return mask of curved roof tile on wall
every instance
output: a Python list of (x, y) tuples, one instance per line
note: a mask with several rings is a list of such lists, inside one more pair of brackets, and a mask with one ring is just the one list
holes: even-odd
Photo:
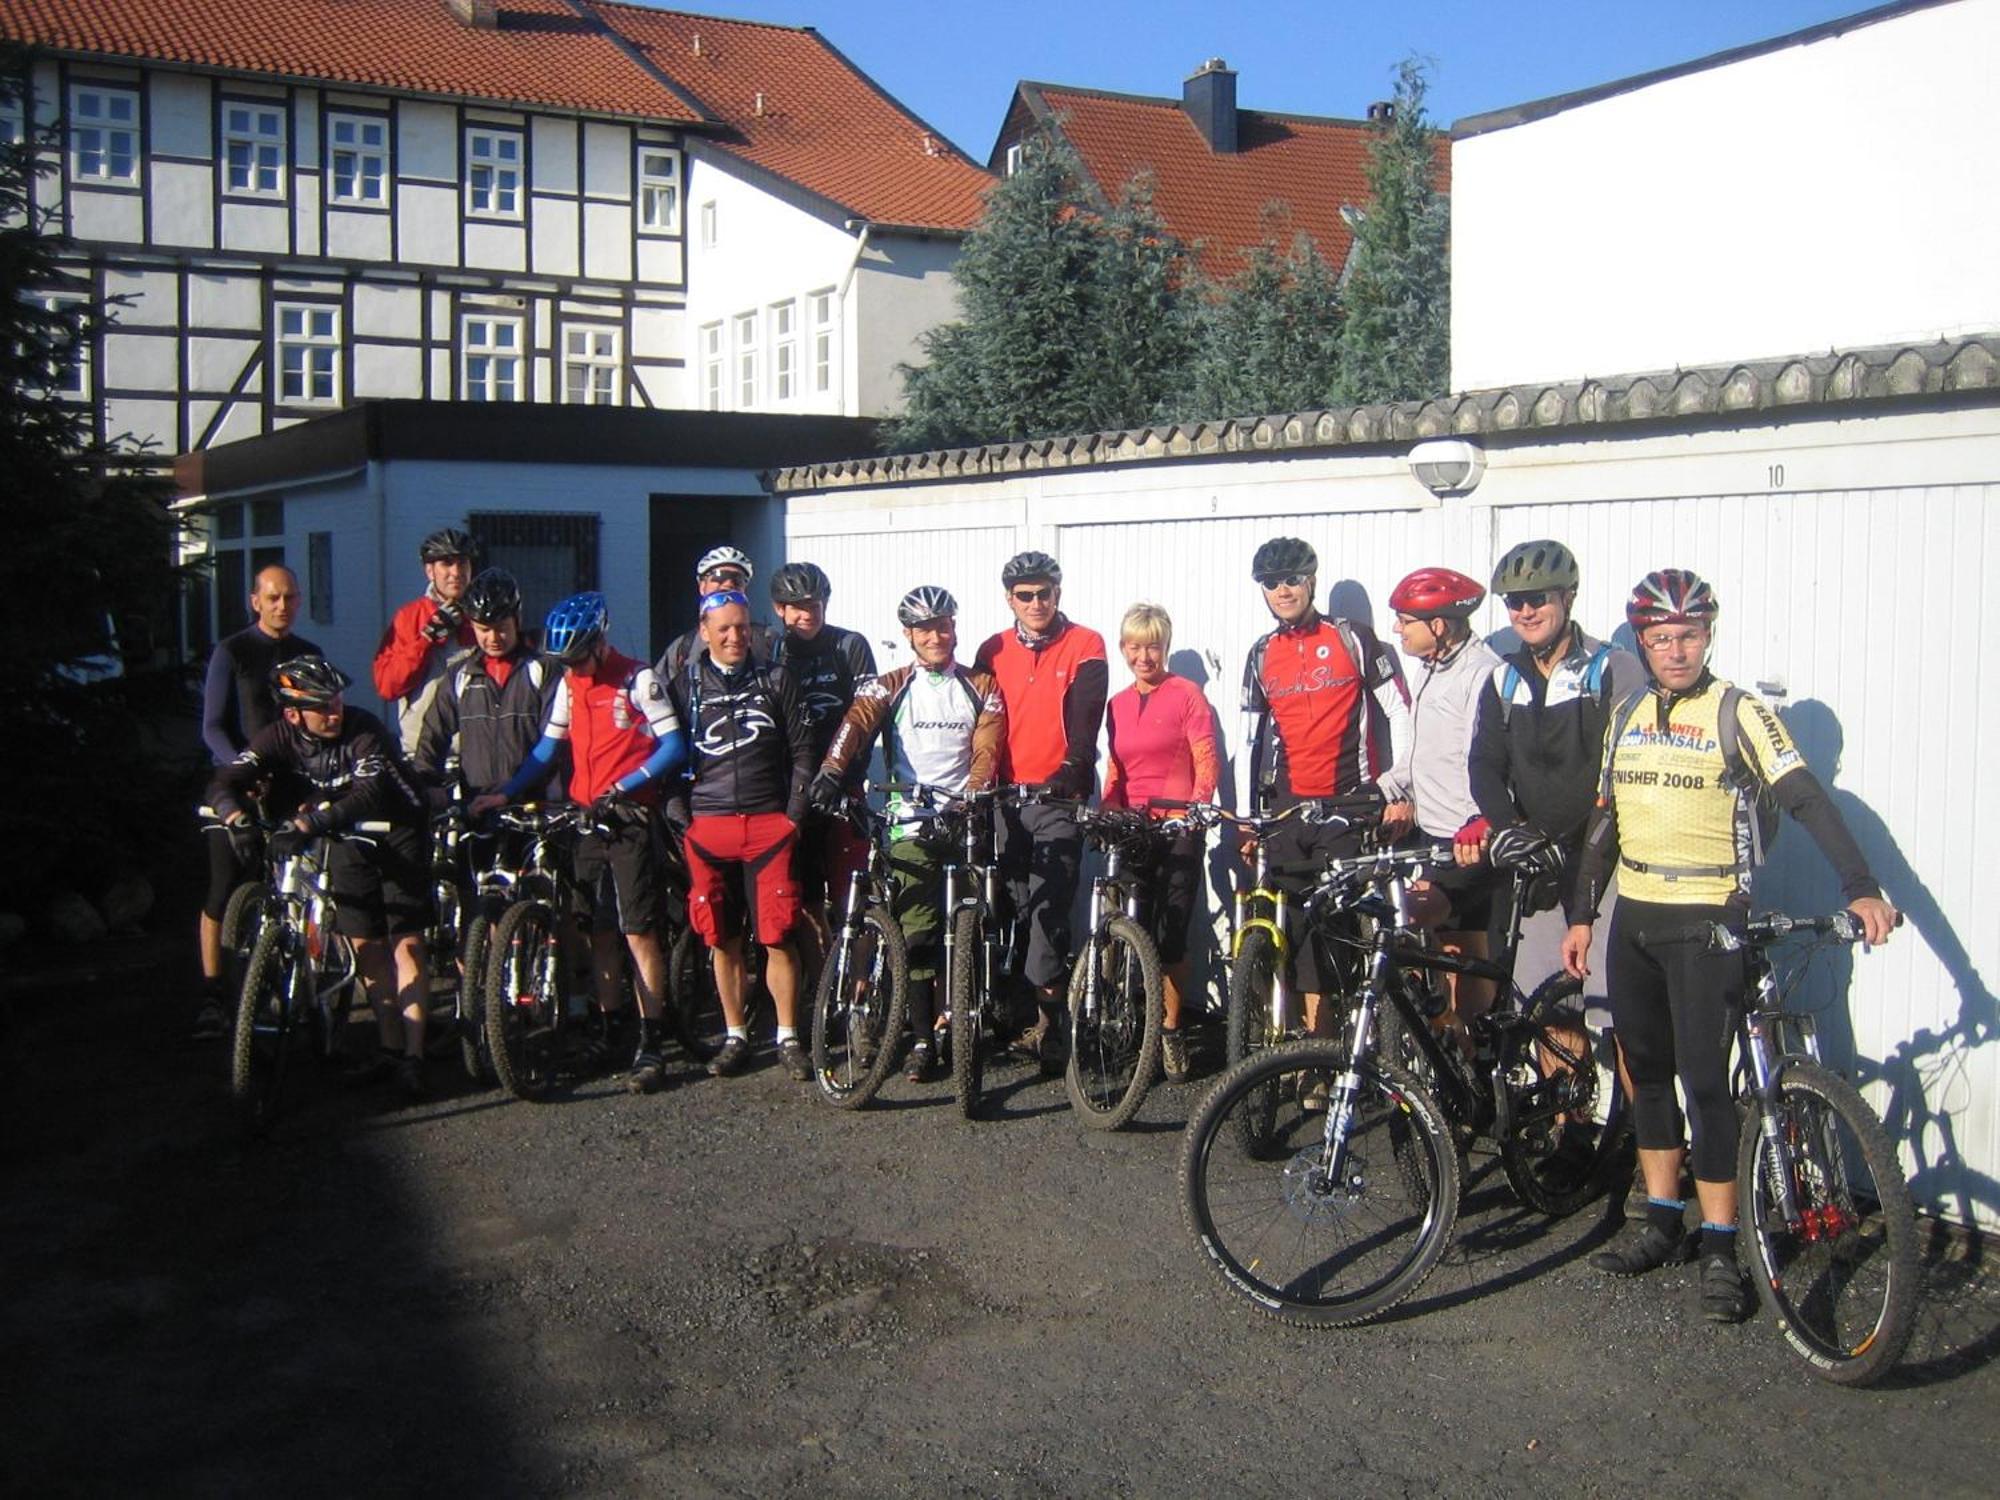
[(493, 28), (468, 26), (441, 0), (7, 0), (0, 7), (0, 38), (64, 53), (171, 64), (399, 92), (644, 119), (716, 132), (717, 147), (861, 217), (882, 223), (957, 232), (977, 222), (991, 177), (868, 78), (814, 31), (585, 0), (498, 0)]

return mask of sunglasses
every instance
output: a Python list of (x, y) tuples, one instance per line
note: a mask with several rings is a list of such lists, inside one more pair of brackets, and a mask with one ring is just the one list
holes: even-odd
[(1022, 603), (1031, 603), (1048, 601), (1054, 597), (1054, 586), (1045, 586), (1040, 588), (1017, 588), (1012, 591), (1012, 599)]
[(702, 575), (702, 581), (717, 581), (729, 587), (741, 587), (748, 582), (748, 576), (739, 570), (731, 569), (716, 569)]
[(1311, 575), (1294, 573), (1282, 575), (1272, 575), (1263, 577), (1258, 580), (1261, 587), (1268, 591), (1283, 587), (1294, 588), (1302, 586)]
[(1507, 609), (1516, 611), (1542, 608), (1552, 596), (1552, 591), (1544, 590), (1536, 591), (1514, 592), (1504, 594), (1503, 598)]

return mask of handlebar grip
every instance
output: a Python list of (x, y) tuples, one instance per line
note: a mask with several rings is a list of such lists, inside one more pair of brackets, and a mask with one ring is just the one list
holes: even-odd
[(360, 834), (377, 835), (387, 834), (393, 830), (394, 824), (384, 820), (365, 820), (350, 825), (346, 831)]

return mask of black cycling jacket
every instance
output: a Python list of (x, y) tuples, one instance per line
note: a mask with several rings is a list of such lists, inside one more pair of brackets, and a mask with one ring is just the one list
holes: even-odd
[(505, 687), (495, 685), (486, 656), (476, 652), (452, 668), (428, 707), (419, 737), (416, 764), (419, 774), (433, 782), (441, 781), (445, 761), (456, 740), (460, 763), (460, 779), (474, 795), (503, 787), (538, 744), (563, 671), (559, 663), (522, 645), (515, 651)]
[(301, 809), (320, 809), (309, 814), (318, 828), (335, 831), (369, 819), (420, 827), (426, 822), (426, 806), (392, 736), (378, 719), (364, 710), (346, 709), (338, 738), (323, 740), (282, 719), (261, 731), (235, 761), (218, 769), (209, 789), (209, 801), (224, 817), (243, 809), (241, 800), (256, 783), (269, 778), (272, 790), (265, 807), (275, 815), (289, 816)]
[(823, 760), (860, 683), (878, 672), (870, 643), (859, 632), (827, 625), (810, 641), (786, 633), (779, 641), (772, 663), (784, 667), (792, 677), (812, 734), (815, 763)]
[(688, 782), (683, 789), (690, 812), (697, 816), (784, 812), (796, 823), (805, 817), (807, 788), (817, 766), (812, 737), (795, 685), (786, 669), (752, 658), (731, 673), (720, 670), (704, 648), (667, 687), (674, 709), (688, 734)]

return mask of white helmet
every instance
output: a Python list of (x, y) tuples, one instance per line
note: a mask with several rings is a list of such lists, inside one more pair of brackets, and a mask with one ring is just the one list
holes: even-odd
[(733, 546), (724, 544), (713, 548), (702, 556), (696, 566), (696, 581), (720, 567), (734, 567), (742, 570), (747, 580), (754, 578), (754, 568), (750, 558), (745, 552)]

